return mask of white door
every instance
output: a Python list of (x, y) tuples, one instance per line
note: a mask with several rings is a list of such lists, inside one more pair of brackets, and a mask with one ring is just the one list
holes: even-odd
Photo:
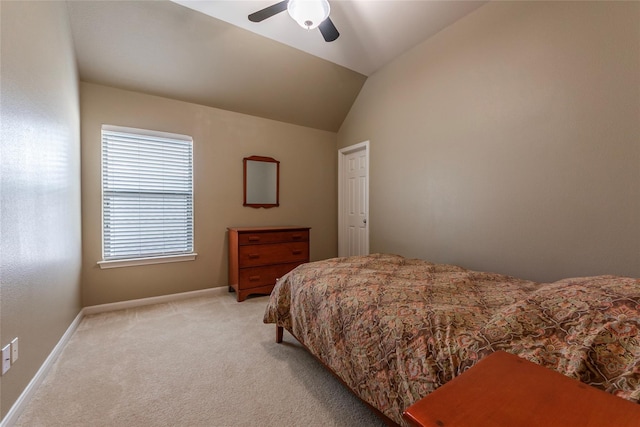
[(369, 186), (369, 140), (365, 142), (344, 148), (339, 151), (339, 233), (338, 238), (339, 242), (339, 256), (365, 255), (369, 253), (369, 220), (368, 216)]

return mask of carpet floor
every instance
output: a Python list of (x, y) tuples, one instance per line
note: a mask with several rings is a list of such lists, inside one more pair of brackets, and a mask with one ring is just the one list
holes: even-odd
[(86, 316), (16, 423), (19, 427), (58, 426), (354, 426), (384, 426), (381, 421), (286, 332), (283, 344), (275, 344), (275, 325), (263, 325), (262, 318), (268, 297), (253, 297), (239, 304), (225, 289), (215, 295)]

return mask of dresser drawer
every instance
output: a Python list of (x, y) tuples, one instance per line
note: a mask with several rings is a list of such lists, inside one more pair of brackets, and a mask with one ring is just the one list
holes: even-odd
[(267, 244), (251, 246), (241, 246), (239, 249), (239, 268), (265, 265), (287, 263), (301, 261), (307, 262), (309, 255), (309, 246), (307, 242), (296, 242), (292, 243)]
[(241, 289), (248, 289), (261, 286), (275, 284), (276, 280), (284, 275), (304, 262), (296, 262), (292, 263), (257, 267), (244, 268), (239, 271), (239, 285)]
[(242, 233), (238, 235), (239, 245), (248, 245), (267, 244), (271, 243), (307, 241), (309, 240), (309, 230), (295, 230), (293, 231), (276, 231), (264, 232)]

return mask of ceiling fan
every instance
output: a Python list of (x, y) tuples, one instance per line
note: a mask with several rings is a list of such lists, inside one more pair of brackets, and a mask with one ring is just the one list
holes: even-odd
[(248, 15), (248, 19), (253, 22), (260, 22), (277, 14), (286, 10), (293, 19), (301, 26), (306, 29), (311, 29), (318, 28), (326, 42), (331, 42), (335, 40), (339, 37), (339, 33), (329, 17), (330, 9), (328, 0), (284, 0)]

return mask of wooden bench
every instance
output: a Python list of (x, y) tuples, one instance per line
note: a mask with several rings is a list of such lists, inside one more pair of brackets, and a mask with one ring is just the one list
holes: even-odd
[(473, 367), (408, 408), (403, 415), (410, 425), (421, 427), (619, 427), (640, 427), (640, 405), (620, 398), (508, 353), (499, 351), (483, 359)]

